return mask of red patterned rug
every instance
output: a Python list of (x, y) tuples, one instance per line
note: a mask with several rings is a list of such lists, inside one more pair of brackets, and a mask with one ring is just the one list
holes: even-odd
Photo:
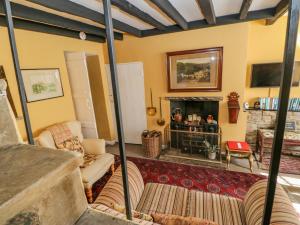
[[(293, 174), (299, 174), (300, 176), (300, 157), (291, 156), (285, 155), (281, 155), (280, 167), (279, 171), (282, 173)], [(269, 170), (270, 161), (270, 157), (263, 156), (262, 167), (262, 169), (267, 170)]]
[[(127, 157), (127, 159), (135, 163), (139, 169), (143, 177), (145, 184), (150, 182), (159, 183), (181, 186), (186, 188), (221, 194), (222, 194), (243, 199), (250, 186), (259, 180), (266, 177), (263, 176), (247, 173), (236, 172), (202, 167), (155, 160), (131, 157)], [(112, 174), (110, 172), (94, 184), (93, 189), (93, 195), (94, 199), (98, 196), (101, 191)], [(120, 166), (120, 161), (118, 156), (116, 156), (116, 166)]]

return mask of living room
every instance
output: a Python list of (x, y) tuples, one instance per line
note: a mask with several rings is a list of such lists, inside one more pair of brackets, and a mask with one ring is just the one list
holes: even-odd
[[(97, 166), (98, 174), (83, 182), (89, 203), (104, 203), (103, 197), (117, 175), (121, 175), (123, 162), (122, 151), (126, 152), (127, 159), (136, 165), (129, 163), (128, 176), (131, 183), (132, 171), (139, 170), (147, 191), (152, 192), (147, 183), (156, 183), (185, 188), (190, 197), (190, 190), (229, 196), (242, 201), (246, 197), (250, 187), (258, 181), (268, 177), (276, 119), (275, 99), (279, 97), (280, 81), (274, 85), (273, 80), (281, 77), (281, 70), (262, 85), (254, 85), (254, 67), (265, 66), (275, 68), (273, 63), (283, 63), (288, 17), (287, 13), (273, 21), (273, 25), (266, 25), (266, 21), (273, 18), (248, 19), (249, 21), (220, 24), (183, 31), (179, 30), (154, 34), (141, 38), (115, 30), (115, 65), (118, 72), (121, 114), (116, 116), (114, 84), (111, 63), (110, 45), (105, 39), (89, 40), (89, 33), (80, 33), (80, 39), (42, 32), (20, 29), (15, 25), (16, 42), (22, 75), (25, 86), (25, 101), (34, 139), (37, 145), (53, 148), (57, 148), (56, 142), (62, 134), (56, 132), (61, 123), (70, 126), (67, 133), (73, 132), (87, 153), (93, 153), (93, 146), (106, 155), (105, 161), (98, 162)], [(295, 105), (287, 115), (287, 128), (283, 146), (277, 182), (284, 187), (298, 214), (300, 202), (298, 195), (300, 179), (300, 165), (297, 153), (300, 147), (300, 117), (299, 106), (300, 90), (299, 81), (297, 86), (291, 87), (290, 97)], [(0, 32), (3, 37), (0, 60), (3, 67), (0, 77), (8, 82), (7, 96), (17, 124), (16, 129), (26, 144), (28, 132), (28, 122), (24, 113), (24, 102), (20, 101), (18, 81), (15, 75), (14, 61), (6, 28), (1, 27)], [(210, 61), (208, 83), (197, 86), (191, 82), (178, 82), (178, 66), (171, 67), (176, 60), (192, 64), (200, 59)], [(54, 95), (34, 97), (35, 92), (28, 92), (29, 76), (43, 76), (55, 76), (59, 91)], [(195, 12), (199, 12), (199, 8), (193, 8), (196, 4), (189, 2), (185, 7), (178, 1), (172, 1), (186, 20), (192, 21), (199, 17)], [(252, 9), (269, 13), (266, 9), (275, 9), (282, 1), (270, 1), (264, 4), (257, 1), (252, 2)], [(222, 17), (220, 10), (226, 10), (227, 15), (240, 11), (242, 0), (235, 4), (231, 13), (220, 3), (215, 3), (217, 17)], [(12, 1), (13, 10), (18, 4), (53, 13), (47, 9), (37, 6), (35, 1), (18, 1)], [(154, 207), (133, 203), (131, 207), (150, 214), (154, 213), (142, 207)], [(123, 140), (125, 149), (117, 132), (121, 116), (124, 133)], [(159, 9), (160, 19), (167, 25), (172, 19)], [(296, 42), (295, 61), (300, 60), (300, 41)], [(100, 158), (85, 158), (88, 167)], [(139, 22), (137, 28), (146, 30), (148, 24)], [(188, 215), (213, 220), (212, 216), (202, 217), (194, 212)], [(79, 1), (85, 8), (100, 3), (96, 1), (90, 5)], [(213, 221), (219, 224), (230, 224), (221, 219)], [(198, 75), (202, 77), (206, 70), (202, 66)], [(84, 139), (102, 139), (94, 143)], [(55, 12), (56, 16), (65, 17), (62, 12)], [(79, 19), (72, 15), (67, 17), (73, 20)], [(268, 109), (263, 100), (269, 100)], [(117, 211), (118, 204), (114, 204), (112, 208)], [(147, 2), (153, 10), (158, 8)], [(119, 200), (126, 205), (126, 187), (125, 200)], [(113, 5), (113, 11), (120, 7)], [(156, 211), (160, 213), (171, 214), (164, 211)], [(89, 21), (88, 26), (96, 24)], [(81, 19), (81, 23), (88, 22)]]

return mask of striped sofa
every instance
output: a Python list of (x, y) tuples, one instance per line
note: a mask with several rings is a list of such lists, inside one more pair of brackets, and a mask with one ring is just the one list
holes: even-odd
[[(266, 180), (259, 181), (251, 187), (243, 201), (239, 199), (228, 196), (187, 189), (182, 187), (155, 183), (149, 183), (144, 186), (143, 179), (138, 169), (134, 163), (128, 161), (128, 173), (130, 196), (131, 205), (132, 209), (150, 215), (156, 213), (177, 215), (187, 217), (194, 217), (206, 219), (215, 222), (220, 225), (260, 225), (262, 220), (267, 182)], [(275, 225), (300, 225), (299, 219), (287, 195), (280, 185), (278, 185), (275, 196), (271, 224)], [(110, 179), (94, 203), (93, 207), (97, 208), (97, 205), (104, 205), (113, 209), (117, 206), (125, 206), (123, 192), (121, 168), (119, 167)]]

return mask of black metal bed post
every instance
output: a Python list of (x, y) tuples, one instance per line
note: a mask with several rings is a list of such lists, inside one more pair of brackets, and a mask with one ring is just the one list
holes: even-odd
[(277, 177), (279, 169), (280, 160), (283, 141), (285, 129), (286, 118), (288, 109), (290, 90), (292, 82), (294, 61), (296, 48), (298, 28), (299, 20), (300, 0), (289, 0), (289, 10), (287, 26), (286, 35), (285, 48), (283, 66), (283, 72), (280, 89), (279, 104), (279, 109), (277, 113), (275, 131), (272, 149), (271, 163), (269, 171), (269, 175), (268, 184), (266, 195), (265, 202), (264, 214), (262, 224), (265, 225), (269, 225), (271, 218), (274, 199), (276, 187)]
[(16, 76), (20, 98), (23, 115), (26, 129), (27, 136), (29, 144), (34, 144), (34, 141), (31, 126), (28, 110), (26, 101), (26, 97), (24, 85), (23, 80), (21, 73), (18, 55), (15, 37), (14, 30), (14, 26), (13, 22), (11, 9), (10, 2), (9, 0), (1, 0), (5, 10), (7, 27), (8, 31), (11, 49)]
[(114, 105), (116, 114), (116, 121), (118, 137), (119, 148), (121, 161), (122, 174), (125, 203), (127, 219), (132, 221), (132, 216), (131, 209), (128, 182), (127, 170), (126, 155), (124, 139), (124, 135), (122, 123), (120, 103), (119, 88), (118, 82), (116, 62), (113, 27), (111, 9), (111, 0), (104, 0), (103, 2), (105, 19), (105, 23), (107, 38), (107, 42), (109, 58), (111, 74), (112, 85), (114, 101)]

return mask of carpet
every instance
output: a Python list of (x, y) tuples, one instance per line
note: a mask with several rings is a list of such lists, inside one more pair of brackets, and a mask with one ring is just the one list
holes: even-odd
[[(247, 173), (228, 171), (220, 169), (215, 169), (197, 166), (187, 165), (169, 162), (141, 158), (127, 157), (127, 159), (135, 163), (141, 172), (145, 184), (150, 182), (167, 184), (181, 186), (190, 189), (198, 190), (226, 195), (243, 199), (249, 188), (256, 182), (261, 179), (265, 178), (264, 176)], [(95, 200), (111, 176), (111, 172), (109, 172), (93, 185), (93, 197)], [(115, 156), (116, 162), (116, 169), (120, 164), (119, 156)]]
[[(296, 174), (300, 175), (300, 157), (291, 156), (287, 155), (281, 155), (280, 167), (279, 172), (282, 173), (292, 174)], [(261, 168), (265, 170), (269, 170), (270, 161), (270, 157), (263, 156), (262, 164)]]

